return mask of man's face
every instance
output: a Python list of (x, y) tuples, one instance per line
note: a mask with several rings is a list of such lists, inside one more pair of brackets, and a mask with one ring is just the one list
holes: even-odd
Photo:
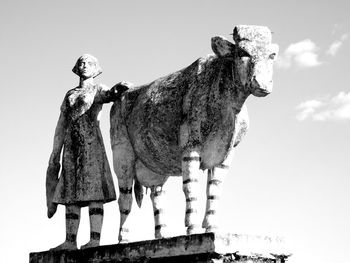
[(95, 64), (93, 60), (91, 58), (87, 57), (80, 61), (79, 67), (80, 75), (86, 79), (89, 78), (93, 77), (93, 76), (95, 69)]

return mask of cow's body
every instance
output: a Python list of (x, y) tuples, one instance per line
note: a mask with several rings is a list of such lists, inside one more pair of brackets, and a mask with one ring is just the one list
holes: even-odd
[(161, 219), (161, 188), (169, 176), (183, 176), (183, 188), (186, 198), (186, 215), (185, 222), (188, 234), (195, 232), (198, 226), (196, 209), (197, 205), (197, 181), (199, 169), (208, 170), (207, 207), (207, 212), (202, 225), (208, 231), (212, 231), (215, 226), (215, 213), (221, 183), (231, 163), (234, 148), (248, 129), (248, 116), (244, 102), (251, 93), (260, 96), (266, 95), (270, 90), (257, 87), (256, 80), (249, 79), (252, 70), (246, 61), (237, 56), (237, 47), (226, 40), (218, 37), (212, 39), (214, 54), (198, 60), (186, 68), (159, 79), (147, 85), (130, 89), (123, 95), (122, 100), (115, 102), (111, 111), (111, 137), (113, 152), (114, 166), (118, 179), (120, 190), (119, 204), (121, 215), (121, 224), (119, 240), (125, 240), (126, 231), (123, 226), (131, 208), (132, 198), (131, 194), (132, 184), (135, 179), (135, 193), (139, 206), (142, 199), (142, 186), (151, 188), (151, 194), (155, 215), (155, 237), (161, 237), (164, 226)]

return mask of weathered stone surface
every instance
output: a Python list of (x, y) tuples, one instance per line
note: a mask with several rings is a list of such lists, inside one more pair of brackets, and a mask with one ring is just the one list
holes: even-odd
[[(120, 189), (119, 206), (121, 214), (119, 240), (127, 239), (127, 231), (123, 231), (132, 203), (131, 193), (134, 181), (137, 204), (141, 205), (143, 194), (142, 186), (151, 188), (152, 196), (157, 196), (169, 176), (182, 176), (186, 205), (185, 223), (188, 234), (198, 233), (200, 225), (208, 232), (215, 230), (217, 219), (216, 211), (224, 178), (232, 162), (234, 150), (248, 130), (248, 117), (245, 102), (249, 95), (261, 97), (268, 95), (272, 90), (273, 60), (278, 50), (278, 46), (271, 43), (271, 32), (266, 26), (236, 26), (233, 33), (235, 44), (221, 37), (213, 37), (211, 43), (214, 54), (199, 59), (187, 67), (145, 85), (131, 88), (125, 92), (121, 100), (114, 103), (111, 112), (111, 140), (113, 152), (114, 169), (117, 176)], [(198, 208), (198, 178), (201, 169), (207, 171), (208, 177), (206, 214), (202, 222), (196, 212)], [(163, 237), (162, 208), (159, 198), (152, 198), (155, 218), (155, 238)]]
[(71, 89), (67, 92), (62, 103), (60, 118), (56, 128), (53, 149), (49, 164), (49, 167), (54, 164), (59, 164), (61, 153), (62, 151), (62, 168), (60, 177), (54, 191), (51, 201), (56, 204), (86, 206), (91, 202), (108, 202), (116, 199), (113, 181), (107, 158), (99, 125), (99, 117), (103, 104), (113, 101), (114, 93), (104, 85), (94, 83), (94, 78), (102, 72), (96, 58), (90, 55), (83, 55), (78, 60), (72, 71), (80, 77), (80, 82), (78, 87)]
[(84, 262), (92, 262), (96, 263), (105, 262), (277, 262), (283, 262), (287, 257), (288, 251), (284, 250), (282, 240), (276, 238), (229, 234), (221, 234), (208, 233), (185, 236), (181, 236), (165, 239), (160, 239), (123, 244), (103, 246), (81, 250), (53, 252), (49, 251), (34, 253), (30, 253), (30, 263), (64, 263), (69, 262), (73, 263)]
[[(66, 249), (76, 249), (76, 239), (80, 217), (80, 207), (89, 206), (90, 224), (90, 240), (85, 247), (98, 246), (103, 219), (103, 204), (115, 200), (116, 196), (112, 176), (108, 162), (99, 125), (99, 118), (103, 104), (116, 100), (118, 96), (116, 89), (122, 87), (120, 83), (111, 89), (103, 85), (94, 83), (94, 78), (103, 72), (96, 58), (86, 53), (78, 59), (72, 71), (79, 76), (79, 86), (68, 91), (62, 103), (60, 116), (55, 131), (53, 147), (46, 175), (47, 214), (50, 219), (55, 213), (59, 203), (66, 206), (66, 241), (55, 248), (55, 250)], [(62, 167), (59, 179), (60, 161), (62, 155)]]

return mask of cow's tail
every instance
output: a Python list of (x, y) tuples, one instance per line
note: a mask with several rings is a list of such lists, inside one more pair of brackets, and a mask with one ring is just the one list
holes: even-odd
[(134, 191), (136, 202), (139, 208), (141, 207), (144, 194), (144, 189), (143, 187), (136, 177), (135, 175), (134, 182)]

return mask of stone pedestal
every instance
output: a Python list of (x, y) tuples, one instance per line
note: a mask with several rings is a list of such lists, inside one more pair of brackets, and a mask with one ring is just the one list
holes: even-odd
[(30, 263), (78, 263), (82, 262), (86, 263), (139, 262), (137, 263), (154, 262), (160, 263), (167, 262), (194, 262), (220, 262), (224, 263), (229, 262), (250, 262), (283, 263), (287, 258), (289, 253), (285, 250), (283, 242), (278, 238), (230, 234), (205, 233), (186, 236), (182, 236), (122, 244), (102, 246), (83, 250), (50, 252), (48, 251), (34, 253), (30, 253)]

